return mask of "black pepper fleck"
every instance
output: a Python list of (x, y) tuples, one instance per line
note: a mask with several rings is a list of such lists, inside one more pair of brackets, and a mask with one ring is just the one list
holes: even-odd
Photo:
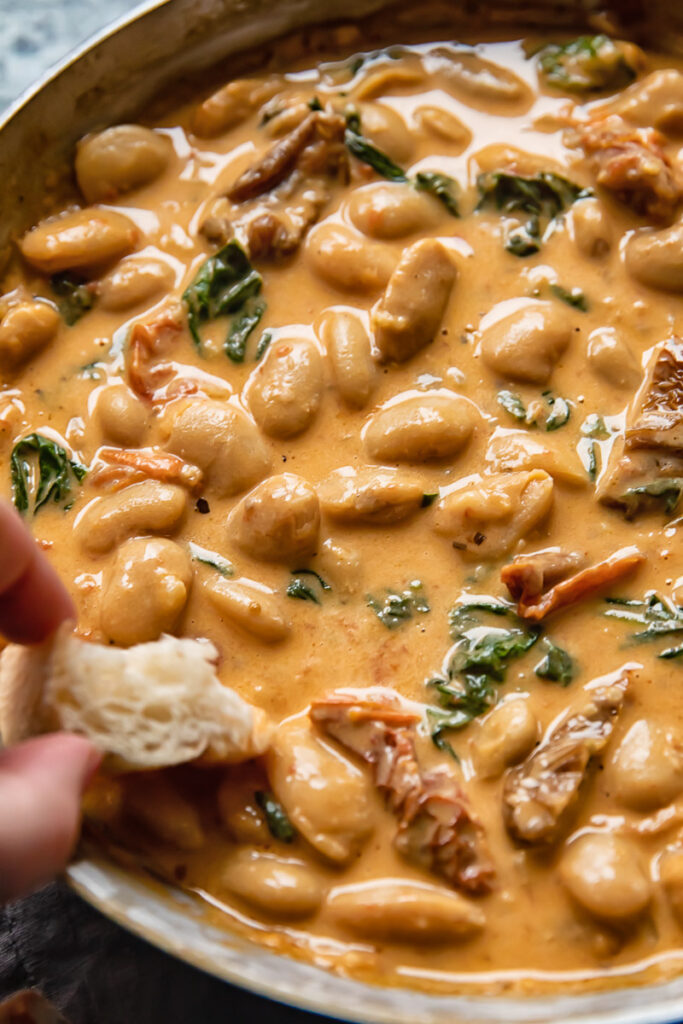
[(475, 544), (478, 546), (482, 544), (486, 539), (484, 534), (480, 532), (475, 533), (473, 540)]
[(201, 497), (196, 500), (196, 511), (202, 515), (210, 513), (210, 507), (208, 502), (205, 498)]

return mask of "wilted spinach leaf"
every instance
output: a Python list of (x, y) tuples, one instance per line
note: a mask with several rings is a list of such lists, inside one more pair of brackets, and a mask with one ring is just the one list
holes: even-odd
[(572, 680), (574, 676), (574, 661), (567, 651), (554, 644), (549, 638), (545, 638), (546, 654), (535, 668), (535, 674), (541, 678), (550, 680), (554, 682), (558, 682), (563, 686), (567, 686)]
[(199, 330), (202, 325), (223, 315), (240, 312), (248, 299), (259, 293), (262, 285), (261, 275), (253, 268), (246, 253), (234, 239), (203, 263), (193, 281), (183, 293), (183, 299), (188, 309), (188, 325), (197, 348), (201, 350), (201, 338)]
[(310, 569), (298, 569), (292, 571), (292, 578), (286, 589), (286, 593), (289, 597), (302, 600), (308, 600), (317, 604), (321, 604), (316, 587), (316, 582), (322, 591), (328, 591), (332, 589), (330, 585), (316, 572)]
[(94, 306), (94, 295), (86, 282), (72, 273), (66, 272), (53, 275), (50, 282), (52, 289), (59, 300), (57, 304), (60, 314), (68, 326), (72, 326), (88, 311)]
[(274, 838), (286, 843), (292, 843), (296, 837), (296, 831), (284, 809), (271, 793), (263, 791), (255, 791), (255, 799), (264, 814), (269, 831)]
[(245, 304), (243, 311), (232, 320), (225, 344), (225, 352), (233, 362), (240, 363), (244, 361), (247, 342), (250, 335), (259, 322), (266, 308), (266, 303), (261, 300), (249, 299)]
[(588, 312), (588, 303), (584, 294), (580, 289), (576, 288), (569, 290), (558, 284), (554, 283), (549, 286), (554, 295), (566, 304), (583, 312)]
[(206, 549), (193, 542), (189, 542), (190, 553), (193, 560), (202, 564), (212, 567), (224, 577), (231, 577), (234, 573), (234, 566), (223, 556), (208, 549)]
[(602, 33), (594, 36), (584, 35), (561, 45), (553, 44), (546, 47), (540, 52), (539, 61), (541, 73), (547, 84), (565, 91), (586, 93), (611, 89), (621, 89), (636, 78), (636, 70), (629, 61), (621, 45)]
[(453, 216), (459, 217), (459, 211), (457, 198), (459, 190), (458, 182), (443, 173), (427, 171), (417, 172), (414, 180), (415, 188), (419, 191), (429, 192), (439, 200)]
[(70, 458), (64, 448), (54, 441), (34, 432), (20, 440), (14, 447), (11, 455), (10, 468), (14, 504), (21, 514), (29, 512), (32, 490), (33, 494), (33, 514), (50, 501), (59, 504), (70, 496), (74, 482), (81, 482), (87, 471), (86, 467)]
[(431, 610), (422, 588), (422, 583), (418, 580), (413, 580), (403, 592), (387, 589), (386, 596), (381, 600), (370, 595), (366, 596), (367, 604), (375, 613), (382, 624), (393, 630), (412, 618), (415, 613), (425, 614)]

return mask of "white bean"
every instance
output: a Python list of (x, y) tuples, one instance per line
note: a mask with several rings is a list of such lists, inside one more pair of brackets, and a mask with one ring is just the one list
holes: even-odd
[(309, 232), (304, 248), (313, 271), (326, 282), (341, 290), (365, 293), (379, 290), (387, 284), (395, 265), (395, 257), (387, 246), (367, 240), (346, 226), (324, 221)]
[(189, 462), (201, 468), (206, 484), (221, 498), (239, 493), (256, 484), (270, 471), (271, 457), (253, 422), (242, 412), (229, 404), (196, 398), (186, 404), (175, 417), (167, 445), (169, 450)]
[(269, 99), (283, 87), (283, 80), (275, 76), (267, 80), (249, 79), (239, 79), (229, 83), (205, 99), (195, 110), (192, 119), (192, 131), (200, 137), (209, 138), (217, 136), (243, 122), (255, 108)]
[(108, 385), (101, 390), (97, 398), (96, 411), (106, 440), (125, 447), (135, 447), (141, 444), (149, 426), (149, 414), (144, 404), (124, 383)]
[(323, 899), (324, 891), (322, 880), (310, 864), (291, 858), (286, 858), (246, 847), (235, 849), (222, 869), (220, 883), (224, 888), (264, 914), (274, 917), (297, 918), (307, 917), (316, 911)]
[(667, 731), (641, 718), (629, 730), (617, 749), (611, 766), (616, 797), (623, 805), (641, 811), (650, 811), (671, 802), (683, 791), (683, 747)]
[(312, 556), (317, 550), (320, 525), (320, 506), (315, 490), (308, 482), (293, 474), (283, 474), (268, 478), (247, 494), (234, 509), (229, 519), (229, 531), (235, 542), (252, 557), (263, 561), (287, 562), (300, 560)]
[(497, 778), (508, 767), (521, 761), (531, 750), (539, 737), (539, 723), (531, 708), (531, 702), (527, 699), (514, 697), (506, 700), (495, 707), (483, 720), (473, 740), (474, 759), (478, 775), (483, 778)]
[(595, 330), (588, 336), (587, 353), (588, 362), (592, 370), (614, 387), (632, 391), (639, 385), (642, 373), (624, 337), (612, 327), (602, 327)]
[(602, 204), (595, 198), (586, 198), (575, 204), (571, 212), (570, 227), (574, 241), (580, 253), (589, 258), (600, 258), (607, 254), (611, 245), (611, 231)]
[(423, 239), (405, 250), (399, 263), (389, 281), (384, 294), (372, 311), (372, 323), (381, 360), (404, 362), (433, 340), (443, 319), (457, 274), (456, 267), (443, 245), (435, 239)]
[(236, 625), (266, 643), (275, 643), (285, 639), (290, 633), (291, 627), (283, 608), (282, 601), (275, 593), (255, 586), (247, 581), (216, 578), (209, 578), (204, 583), (204, 588), (218, 611)]
[(105, 579), (100, 610), (100, 619), (103, 632), (114, 643), (125, 646), (156, 640), (164, 633), (172, 632), (187, 602), (192, 576), (192, 570), (189, 557), (184, 549), (172, 541), (160, 538), (144, 539), (136, 538), (124, 542), (117, 552), (115, 560)]
[(368, 139), (379, 149), (399, 164), (403, 164), (411, 159), (415, 149), (415, 137), (400, 114), (387, 105), (379, 103), (359, 103), (359, 110), (363, 135)]
[(127, 537), (138, 534), (170, 532), (178, 526), (186, 511), (187, 496), (184, 488), (151, 480), (147, 480), (129, 486), (114, 494), (95, 499), (84, 508), (77, 521), (74, 530), (75, 535), (82, 548), (92, 554), (106, 552)]
[(268, 778), (274, 793), (298, 831), (324, 857), (338, 864), (346, 863), (358, 852), (372, 830), (371, 786), (365, 774), (314, 735), (309, 722), (296, 719), (282, 724), (275, 732), (267, 757)]
[(374, 879), (370, 882), (337, 887), (328, 895), (326, 911), (339, 926), (361, 937), (392, 942), (422, 943), (433, 944), (469, 938), (481, 930), (485, 923), (484, 913), (478, 905), (455, 892), (425, 883), (392, 879)]
[(481, 560), (501, 557), (545, 518), (550, 510), (553, 498), (553, 478), (542, 469), (524, 472), (506, 473), (471, 480), (465, 485), (445, 495), (435, 506), (434, 527), (436, 532), (449, 538), (465, 557)]
[(481, 347), (482, 358), (489, 369), (503, 377), (539, 384), (547, 382), (555, 365), (570, 344), (572, 327), (566, 312), (547, 301), (538, 301), (525, 306), (496, 322), (482, 332)]
[(391, 239), (402, 238), (420, 231), (426, 231), (438, 224), (444, 209), (435, 198), (405, 183), (376, 183), (352, 191), (348, 201), (348, 214), (354, 225), (367, 236), (380, 239)]
[(57, 333), (60, 325), (60, 316), (56, 309), (46, 302), (34, 300), (20, 303), (9, 308), (0, 322), (0, 366), (11, 371), (26, 362), (49, 344)]
[(322, 325), (322, 338), (330, 358), (337, 386), (342, 398), (350, 407), (361, 408), (367, 403), (376, 381), (376, 369), (372, 356), (370, 338), (361, 320), (351, 312), (331, 310), (326, 316)]
[(562, 856), (559, 866), (559, 875), (565, 886), (577, 902), (591, 914), (599, 919), (611, 922), (622, 922), (637, 916), (645, 910), (651, 898), (650, 882), (641, 865), (637, 849), (633, 843), (627, 839), (608, 833), (588, 833), (580, 836), (569, 844)]
[(468, 147), (472, 139), (472, 132), (456, 117), (450, 112), (440, 107), (430, 106), (421, 106), (414, 112), (421, 126), (441, 140), (451, 143), (456, 154), (461, 152)]
[(402, 470), (385, 467), (363, 467), (357, 470), (351, 467), (340, 467), (318, 485), (318, 494), (323, 512), (332, 518), (347, 522), (383, 525), (394, 523), (411, 516), (423, 505), (424, 488), (420, 479)]
[(139, 232), (135, 225), (124, 215), (114, 211), (88, 208), (63, 214), (40, 223), (25, 235), (20, 244), (22, 254), (29, 264), (46, 275), (68, 270), (88, 270), (114, 261), (132, 250), (138, 242)]
[(452, 457), (464, 449), (470, 441), (476, 422), (480, 418), (476, 407), (468, 400), (457, 395), (437, 394), (425, 394), (394, 401), (374, 414), (367, 423), (363, 432), (363, 443), (370, 457), (381, 462), (405, 461), (418, 463)]
[(677, 293), (683, 291), (683, 223), (675, 223), (671, 226), (660, 230), (644, 229), (633, 234), (629, 239), (624, 250), (624, 263), (630, 274), (640, 283), (658, 290)]
[(97, 289), (99, 304), (104, 310), (117, 312), (137, 306), (162, 293), (168, 292), (173, 285), (174, 275), (169, 265), (161, 260), (149, 258), (129, 258), (124, 261), (111, 272), (98, 282)]
[(78, 143), (75, 164), (76, 176), (80, 190), (88, 203), (110, 202), (118, 197), (158, 178), (166, 168), (172, 155), (172, 146), (168, 138), (148, 128), (133, 124), (115, 125), (96, 134), (88, 136)]
[(253, 373), (246, 390), (247, 402), (256, 422), (267, 435), (278, 438), (289, 438), (300, 434), (308, 428), (317, 414), (321, 399), (323, 383), (323, 362), (317, 347), (311, 342), (304, 340), (278, 342), (270, 347), (266, 357)]

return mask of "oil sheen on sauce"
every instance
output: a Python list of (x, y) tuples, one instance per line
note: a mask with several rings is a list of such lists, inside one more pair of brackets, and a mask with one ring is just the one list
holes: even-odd
[[(557, 87), (541, 74), (535, 49), (516, 39), (461, 45), (431, 41), (369, 55), (350, 30), (329, 38), (338, 53), (316, 66), (283, 46), (279, 66), (235, 84), (229, 115), (197, 115), (203, 95), (150, 125), (164, 142), (158, 168), (135, 187), (97, 191), (103, 165), (81, 166), (99, 210), (124, 214), (137, 230), (123, 261), (65, 263), (68, 289), (85, 286), (87, 310), (70, 326), (63, 319), (48, 344), (3, 369), (0, 405), (4, 497), (11, 499), (10, 457), (18, 442), (34, 433), (56, 442), (88, 473), (26, 519), (77, 601), (80, 632), (97, 643), (153, 640), (162, 629), (211, 640), (220, 652), (220, 677), (284, 727), (279, 764), (184, 769), (112, 781), (114, 812), (91, 807), (98, 835), (205, 899), (209, 915), (269, 946), (361, 978), (428, 988), (536, 991), (607, 986), (674, 974), (679, 969), (683, 891), (683, 730), (676, 626), (683, 631), (683, 559), (678, 549), (676, 409), (654, 410), (656, 438), (643, 441), (636, 393), (668, 341), (671, 389), (683, 379), (676, 337), (683, 329), (683, 233), (652, 258), (631, 244), (676, 223), (683, 74), (670, 59), (625, 48), (626, 73), (596, 92)], [(374, 784), (375, 768), (308, 715), (310, 706), (347, 687), (358, 701), (369, 686), (395, 692), (419, 719), (412, 733), (422, 771), (452, 778), (483, 833), (495, 877), (486, 892), (474, 893), (394, 844), (400, 810)], [(606, 738), (578, 768), (578, 791), (556, 829), (540, 843), (511, 826), (503, 807), (515, 777), (565, 720), (591, 703), (593, 679), (629, 684), (602, 721)], [(427, 251), (427, 279), (437, 258), (455, 270), (442, 315), (414, 351), (381, 353), (378, 326), (386, 286), (399, 261), (425, 239), (440, 243)], [(162, 470), (186, 496), (186, 510), (169, 525), (124, 527), (102, 551), (79, 526), (93, 500), (119, 495), (153, 475), (139, 450), (153, 461), (161, 452), (201, 467), (201, 479)], [(515, 558), (549, 549), (564, 580), (628, 548), (638, 549), (633, 567), (540, 620), (519, 619), (500, 571)], [(200, 323), (201, 352), (191, 339), (183, 293), (235, 230), (263, 284), (237, 311)], [(221, 198), (267, 151), (320, 113), (311, 147), (291, 160), (275, 185), (241, 201)], [(17, 306), (36, 296), (65, 307), (38, 255), (25, 247), (4, 280), (0, 334)], [(190, 425), (179, 442), (179, 418), (206, 401), (249, 418), (245, 450), (213, 465), (220, 425)], [(278, 535), (266, 493), (259, 527), (244, 511), (244, 497), (279, 473), (310, 485)], [(335, 472), (395, 475), (377, 517), (349, 514)], [(357, 791), (359, 801), (352, 839), (307, 841), (338, 803), (347, 819)], [(403, 317), (429, 315), (435, 296), (420, 312), (419, 272), (411, 268), (393, 295)], [(505, 206), (516, 189), (481, 199), (497, 173), (532, 183), (532, 205)], [(223, 351), (229, 323), (258, 310), (241, 363)], [(387, 883), (413, 886), (405, 911), (389, 898), (384, 929), (369, 899)], [(171, 621), (152, 574), (153, 561), (166, 580), (187, 576)], [(334, 779), (324, 780), (286, 736), (311, 737)], [(647, 179), (641, 190), (620, 184), (602, 159), (628, 152), (630, 175)], [(673, 200), (664, 199), (642, 162), (654, 153), (670, 174)], [(511, 640), (515, 651), (464, 663), (477, 640)], [(458, 397), (460, 426), (428, 428), (433, 409)], [(577, 187), (554, 206), (537, 183), (550, 172)], [(440, 892), (464, 899), (463, 926), (443, 925)], [(528, 492), (505, 489), (515, 473), (548, 492), (527, 517)], [(592, 151), (584, 131), (606, 112), (617, 118)], [(265, 608), (255, 625), (234, 596), (236, 583)], [(286, 234), (252, 230), (249, 218), (275, 212)], [(349, 357), (332, 353), (342, 324), (360, 339)], [(389, 177), (357, 150), (359, 138), (393, 163)], [(433, 926), (420, 929), (420, 889), (437, 904)], [(285, 359), (292, 361), (288, 381), (262, 382)], [(142, 538), (167, 537), (180, 548), (150, 550)], [(131, 265), (131, 293), (111, 278)], [(494, 715), (513, 704), (519, 715), (496, 726)], [(158, 278), (157, 289), (134, 291), (145, 273)], [(310, 521), (316, 491), (323, 503), (320, 527)], [(133, 344), (142, 337), (141, 370), (135, 377)], [(665, 124), (656, 121), (665, 102), (673, 111)], [(434, 195), (436, 171), (449, 196)], [(412, 507), (396, 514), (399, 491)]]

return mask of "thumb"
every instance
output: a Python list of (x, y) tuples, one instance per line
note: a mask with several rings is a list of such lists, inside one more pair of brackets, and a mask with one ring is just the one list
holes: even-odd
[(33, 739), (0, 753), (0, 900), (4, 901), (27, 893), (50, 879), (64, 867), (76, 842), (80, 821), (80, 798), (100, 762), (100, 755), (90, 742), (78, 736), (62, 733)]

